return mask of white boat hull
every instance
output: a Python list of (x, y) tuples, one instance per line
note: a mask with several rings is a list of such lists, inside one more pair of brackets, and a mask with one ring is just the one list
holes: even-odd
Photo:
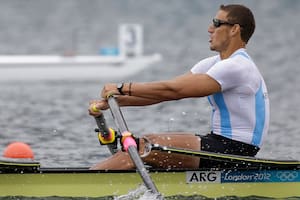
[(155, 55), (132, 57), (110, 56), (69, 56), (71, 57), (63, 56), (0, 56), (0, 81), (49, 81), (64, 80), (68, 81), (81, 80), (99, 80), (108, 79), (110, 80), (123, 78), (127, 76), (133, 75), (145, 69), (161, 59), (160, 54), (153, 54)]

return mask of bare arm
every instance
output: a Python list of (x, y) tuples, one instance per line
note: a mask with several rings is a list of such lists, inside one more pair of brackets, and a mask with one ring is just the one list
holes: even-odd
[[(219, 83), (212, 78), (206, 74), (196, 74), (188, 73), (181, 76), (176, 77), (170, 80), (145, 83), (133, 83), (130, 88), (128, 83), (124, 85), (123, 92), (128, 95), (130, 92), (132, 96), (120, 96), (120, 105), (126, 105), (125, 100), (127, 103), (127, 105), (148, 105), (164, 101), (175, 100), (191, 97), (200, 97), (207, 96), (214, 93), (221, 91), (221, 87)], [(106, 97), (110, 94), (119, 94), (116, 88), (116, 84), (109, 84), (104, 87), (102, 93), (102, 97)]]
[(103, 89), (101, 95), (105, 99), (99, 100), (94, 100), (90, 102), (89, 111), (90, 114), (95, 116), (99, 115), (99, 111), (94, 111), (93, 106), (95, 105), (97, 110), (106, 110), (108, 106), (106, 99), (108, 95), (117, 95), (117, 100), (120, 106), (143, 106), (155, 104), (164, 101), (176, 100), (184, 98), (193, 97), (201, 97), (210, 95), (217, 92), (221, 91), (221, 87), (219, 83), (209, 76), (205, 74), (192, 74), (191, 72), (184, 75), (176, 77), (170, 80), (153, 82), (145, 83), (131, 83), (133, 84), (126, 83), (123, 88), (123, 93), (127, 94), (121, 96), (117, 88), (116, 84), (106, 84)]

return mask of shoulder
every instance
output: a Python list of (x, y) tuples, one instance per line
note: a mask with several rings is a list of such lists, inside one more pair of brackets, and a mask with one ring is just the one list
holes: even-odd
[(217, 56), (212, 56), (204, 59), (200, 61), (193, 66), (191, 70), (191, 72), (195, 74), (196, 73), (205, 73), (214, 65), (219, 61), (220, 61), (220, 59), (219, 55), (215, 55)]
[(234, 53), (228, 58), (223, 60), (221, 60), (214, 65), (212, 69), (212, 70), (216, 70), (221, 72), (233, 74), (236, 73), (238, 74), (243, 73), (248, 73), (256, 68), (256, 66), (255, 64), (245, 50), (239, 50)]
[(256, 66), (250, 57), (246, 57), (247, 54), (244, 55), (240, 54), (235, 54), (228, 58), (220, 61), (215, 64), (215, 65), (208, 70), (207, 74), (213, 78), (220, 83), (221, 86), (223, 91), (234, 87), (239, 87), (244, 86), (255, 85), (260, 82), (260, 76), (256, 67)]

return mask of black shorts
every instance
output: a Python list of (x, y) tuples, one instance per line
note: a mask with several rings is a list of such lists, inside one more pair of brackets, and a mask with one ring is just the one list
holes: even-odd
[[(245, 156), (255, 156), (259, 150), (260, 148), (256, 146), (248, 144), (243, 142), (232, 140), (222, 136), (211, 133), (204, 136), (198, 135), (201, 139), (201, 150), (206, 151), (217, 153), (229, 154)], [(222, 161), (223, 162), (213, 160), (205, 159), (201, 159), (200, 163), (200, 167), (209, 167), (207, 168), (215, 167), (224, 167), (224, 163), (228, 168), (229, 166), (228, 162), (227, 164)]]

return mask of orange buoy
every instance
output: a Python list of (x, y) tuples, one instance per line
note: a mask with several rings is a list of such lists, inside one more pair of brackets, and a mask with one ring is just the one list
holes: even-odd
[(24, 158), (29, 159), (27, 158), (34, 159), (34, 155), (32, 150), (30, 146), (28, 144), (21, 142), (14, 142), (10, 144), (9, 144), (4, 151), (3, 156), (7, 158)]

